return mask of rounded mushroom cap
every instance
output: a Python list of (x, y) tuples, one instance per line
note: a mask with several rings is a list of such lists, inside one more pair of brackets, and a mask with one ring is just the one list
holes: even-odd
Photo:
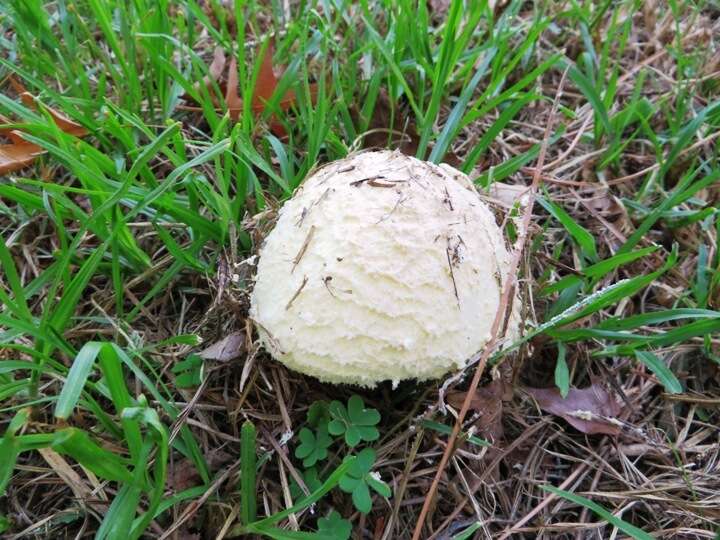
[[(329, 382), (373, 386), (382, 380), (435, 379), (462, 366), (488, 341), (510, 261), (501, 232), (489, 208), (481, 200), (467, 176), (449, 166), (430, 164), (397, 152), (381, 151), (360, 153), (332, 163), (313, 173), (279, 212), (278, 222), (261, 247), (251, 311), (262, 341), (273, 357), (295, 370)], [(506, 335), (517, 335), (518, 317), (513, 313)]]

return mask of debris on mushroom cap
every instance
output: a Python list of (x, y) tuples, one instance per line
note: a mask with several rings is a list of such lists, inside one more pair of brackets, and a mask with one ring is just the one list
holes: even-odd
[[(280, 211), (278, 221), (261, 248), (251, 309), (262, 343), (277, 360), (298, 371), (329, 382), (372, 386), (383, 380), (434, 379), (462, 366), (488, 342), (510, 260), (500, 228), (466, 175), (449, 166), (431, 164), (393, 151), (365, 152), (328, 164), (309, 177)], [(518, 335), (517, 300), (508, 324), (507, 336)]]

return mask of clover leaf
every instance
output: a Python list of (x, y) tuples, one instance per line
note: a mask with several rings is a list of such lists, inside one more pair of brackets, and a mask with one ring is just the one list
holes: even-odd
[(372, 471), (376, 458), (376, 452), (371, 448), (367, 448), (359, 452), (353, 463), (339, 481), (339, 487), (344, 491), (351, 494), (354, 505), (359, 511), (366, 514), (369, 513), (372, 507), (372, 497), (370, 492), (370, 488), (382, 496), (387, 498), (391, 496), (391, 491), (388, 485), (380, 479), (379, 474)]
[(316, 428), (323, 424), (328, 425), (330, 418), (327, 401), (319, 400), (311, 404), (307, 413), (307, 422), (311, 427)]
[[(316, 467), (312, 467), (300, 472), (300, 476), (301, 476), (309, 493), (313, 493), (322, 487), (323, 481)], [(292, 476), (290, 479), (290, 494), (292, 499), (296, 501), (306, 496), (306, 494), (302, 489)]]
[(347, 520), (343, 519), (337, 511), (333, 510), (327, 518), (318, 518), (318, 533), (324, 537), (331, 538), (334, 540), (348, 540), (350, 537), (352, 529), (351, 523)]
[(328, 448), (332, 443), (332, 439), (328, 434), (327, 426), (321, 424), (315, 432), (307, 428), (303, 428), (299, 433), (299, 437), (301, 444), (295, 449), (295, 457), (303, 460), (303, 466), (307, 468), (311, 467), (319, 461), (326, 459), (328, 454)]
[(190, 388), (198, 386), (202, 383), (202, 379), (204, 362), (202, 358), (195, 354), (190, 354), (187, 358), (175, 364), (171, 370), (176, 375), (175, 382), (176, 386), (180, 388)]
[(377, 410), (365, 407), (363, 399), (354, 394), (348, 401), (347, 409), (340, 401), (332, 401), (329, 406), (329, 412), (332, 419), (328, 425), (328, 432), (333, 435), (344, 435), (346, 443), (351, 447), (355, 447), (362, 441), (376, 441), (379, 437), (379, 432), (374, 426), (380, 422), (380, 415)]

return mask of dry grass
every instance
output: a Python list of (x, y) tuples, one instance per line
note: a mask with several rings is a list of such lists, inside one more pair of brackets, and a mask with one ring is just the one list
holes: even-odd
[[(500, 377), (513, 389), (503, 400), (498, 423), (489, 428), (483, 411), (470, 413), (462, 425), (496, 440), (482, 452), (463, 442), (450, 455), (422, 528), (422, 539), (447, 540), (477, 519), (483, 523), (476, 538), (619, 538), (623, 535), (587, 509), (539, 488), (547, 483), (592, 499), (621, 518), (663, 539), (717, 538), (720, 515), (720, 366), (702, 357), (703, 346), (720, 355), (719, 336), (694, 337), (669, 348), (675, 372), (687, 385), (685, 394), (667, 395), (650, 372), (627, 357), (599, 358), (591, 355), (602, 343), (593, 338), (567, 344), (573, 385), (606, 384), (622, 403), (620, 436), (584, 435), (557, 418), (539, 410), (522, 388), (552, 386), (557, 350), (552, 340), (541, 334), (485, 374), (481, 387)], [(298, 432), (310, 404), (317, 400), (346, 399), (355, 392), (382, 413), (377, 469), (394, 490), (389, 501), (377, 498), (373, 512), (366, 516), (355, 511), (347, 497), (334, 493), (316, 509), (322, 514), (329, 504), (353, 522), (354, 538), (410, 539), (447, 442), (447, 436), (421, 427), (420, 420), (428, 417), (451, 426), (458, 412), (450, 405), (444, 418), (438, 408), (438, 384), (384, 384), (371, 391), (323, 384), (283, 368), (259, 349), (246, 316), (253, 269), (248, 253), (223, 248), (217, 276), (184, 271), (149, 303), (140, 303), (154, 279), (174, 262), (170, 254), (154, 259), (151, 267), (124, 284), (126, 302), (140, 311), (130, 326), (115, 313), (113, 282), (101, 276), (92, 280), (65, 339), (79, 342), (104, 336), (150, 347), (147, 354), (163, 369), (161, 376), (172, 385), (172, 366), (196, 348), (184, 344), (155, 350), (151, 344), (182, 334), (197, 334), (211, 344), (238, 330), (246, 337), (241, 359), (206, 362), (204, 383), (194, 390), (173, 389), (182, 415), (168, 425), (176, 436), (180, 425), (189, 426), (217, 477), (193, 502), (178, 504), (163, 525), (153, 523), (146, 536), (181, 539), (221, 537), (237, 517), (240, 425), (247, 418), (258, 426), (261, 465), (258, 488), (260, 512), (268, 514), (287, 508), (290, 480), (300, 476), (290, 434)], [(607, 149), (593, 140), (594, 109), (570, 83), (559, 96), (560, 111), (573, 111), (560, 138), (549, 147), (539, 177), (548, 195), (596, 238), (600, 260), (620, 249), (639, 223), (622, 201), (636, 196), (649, 172), (659, 169), (652, 142), (641, 136), (632, 138), (617, 163), (598, 174), (597, 162)], [(676, 29), (672, 14), (647, 1), (635, 18), (622, 58), (613, 110), (618, 111), (631, 100), (640, 68), (651, 74), (642, 94), (650, 103), (670, 107), (682, 88), (695, 111), (709, 104), (713, 93), (700, 88), (718, 79), (718, 7), (692, 10)], [(59, 537), (80, 538), (92, 535), (117, 488), (55, 455), (32, 452), (21, 456), (1, 508), (15, 523), (8, 538)], [(717, 228), (694, 223), (673, 229), (663, 220), (646, 234), (641, 245), (679, 246), (679, 264), (639, 294), (572, 325), (585, 328), (608, 317), (623, 317), (678, 306), (691, 286), (700, 242), (717, 254)], [(552, 300), (539, 294), (542, 286), (580, 268), (577, 249), (555, 250), (568, 234), (537, 205), (529, 229), (530, 239), (519, 272), (526, 319), (532, 326), (543, 321)], [(563, 71), (554, 69), (544, 75), (535, 90), (548, 98), (525, 108), (493, 142), (478, 171), (503, 163), (542, 141)], [(23, 283), (36, 277), (52, 262), (58, 239), (40, 216), (18, 223), (9, 213), (0, 213), (0, 228), (23, 240), (13, 252)], [(667, 176), (667, 191), (692, 162), (717, 159), (717, 130), (687, 144)], [(546, 31), (532, 54), (543, 59), (564, 48), (571, 57), (583, 47), (581, 33), (563, 28), (562, 39)], [(172, 453), (166, 498), (202, 482), (193, 465)], [(465, 127), (451, 149), (460, 162), (498, 117), (495, 111)], [(658, 253), (603, 276), (601, 286), (658, 269), (665, 258)], [(242, 223), (257, 247), (272, 223), (272, 209)], [(129, 227), (148, 254), (161, 245), (148, 222), (141, 221)], [(700, 70), (691, 78), (679, 73), (672, 45), (677, 39)], [(535, 170), (534, 161), (510, 178), (512, 183), (527, 184)], [(41, 408), (29, 427), (40, 432), (53, 421)], [(720, 204), (717, 185), (696, 195), (712, 206)], [(80, 411), (70, 423), (92, 430), (94, 419)], [(654, 132), (665, 132), (671, 114), (652, 117)], [(315, 522), (309, 511), (291, 517), (290, 527)], [(41, 394), (56, 394), (60, 380), (42, 380)], [(592, 36), (602, 45), (610, 15)], [(673, 324), (640, 328), (648, 333), (669, 331)], [(447, 390), (463, 391), (469, 377)], [(213, 167), (208, 163), (200, 169), (212, 177)], [(18, 338), (18, 343), (33, 346), (30, 338)], [(443, 106), (440, 125), (451, 109)], [(720, 297), (707, 301), (717, 309)]]

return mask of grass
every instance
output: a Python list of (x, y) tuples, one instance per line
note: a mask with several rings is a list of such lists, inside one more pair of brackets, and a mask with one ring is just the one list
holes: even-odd
[[(524, 339), (492, 360), (519, 391), (503, 407), (504, 436), (482, 432), (473, 419), (463, 428), (468, 437), (451, 461), (423, 537), (539, 537), (605, 538), (619, 531), (637, 537), (713, 538), (718, 530), (717, 491), (720, 304), (719, 203), (720, 76), (717, 63), (720, 7), (714, 1), (522, 2), (292, 2), (9, 0), (0, 6), (0, 112), (46, 152), (33, 166), (0, 178), (0, 487), (0, 529), (13, 538), (85, 534), (105, 538), (254, 532), (278, 538), (332, 537), (346, 518), (357, 537), (409, 538), (452, 421), (437, 412), (437, 385), (404, 384), (363, 393), (365, 401), (381, 412), (380, 439), (370, 443), (393, 497), (374, 495), (370, 513), (356, 511), (350, 496), (332, 488), (341, 481), (349, 448), (328, 456), (333, 480), (293, 501), (287, 476), (299, 476), (293, 453), (310, 404), (321, 399), (345, 401), (356, 389), (322, 385), (272, 363), (248, 340), (240, 362), (200, 361), (192, 353), (238, 329), (246, 333), (250, 263), (277, 208), (313, 168), (367, 146), (399, 146), (420, 158), (457, 165), (483, 189), (498, 181), (527, 185), (556, 93), (561, 93), (522, 279), (527, 327)], [(613, 388), (625, 404), (621, 436), (587, 438), (535, 408), (519, 389), (523, 386), (583, 387), (598, 379)], [(200, 85), (217, 45), (236, 58), (243, 108), (236, 123), (216, 103), (223, 94), (219, 84)], [(39, 99), (89, 130), (82, 140), (59, 130), (43, 108), (25, 108), (8, 82), (12, 75)], [(275, 66), (286, 66), (261, 115), (251, 107), (263, 56), (273, 43)], [(282, 110), (281, 99), (290, 88), (297, 97), (291, 110)], [(269, 129), (274, 117), (288, 134), (282, 138)]]

